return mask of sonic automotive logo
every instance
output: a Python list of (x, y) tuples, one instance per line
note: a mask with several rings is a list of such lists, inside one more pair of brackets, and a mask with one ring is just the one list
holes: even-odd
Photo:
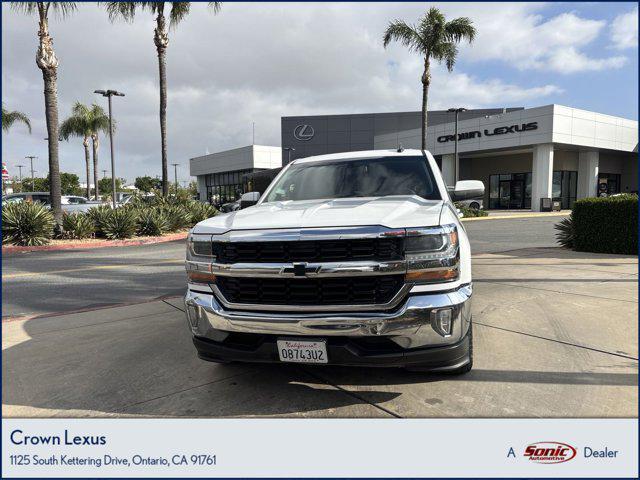
[(524, 454), (531, 461), (544, 464), (553, 464), (566, 462), (575, 458), (577, 451), (573, 446), (564, 443), (547, 441), (546, 441), (529, 444), (526, 448)]

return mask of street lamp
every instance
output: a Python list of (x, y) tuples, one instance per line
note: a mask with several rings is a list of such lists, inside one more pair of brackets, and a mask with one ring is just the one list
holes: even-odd
[(19, 182), (22, 188), (22, 168), (25, 166), (23, 165), (16, 165), (16, 166), (19, 170)]
[(126, 94), (113, 90), (96, 90), (93, 92), (108, 98), (109, 120), (110, 151), (111, 157), (112, 188), (112, 203), (114, 210), (116, 207), (116, 185), (115, 162), (114, 158), (113, 137), (112, 114), (112, 96), (119, 96), (123, 97)]
[(291, 152), (296, 150), (292, 147), (287, 147), (283, 149), (288, 152), (288, 162), (286, 163), (290, 163), (291, 161)]
[(460, 112), (468, 111), (463, 107), (459, 107), (457, 108), (449, 108), (447, 112), (455, 112), (455, 128), (454, 151), (454, 186), (457, 181), (458, 179), (459, 160), (458, 155), (458, 117)]
[(177, 166), (181, 164), (178, 163), (171, 163), (170, 165), (174, 166), (174, 180), (176, 192), (176, 197), (178, 193), (178, 189), (177, 172)]
[(34, 177), (33, 160), (39, 157), (36, 156), (26, 156), (24, 157), (30, 160), (31, 182), (32, 180), (31, 188), (34, 189), (35, 189), (34, 184)]

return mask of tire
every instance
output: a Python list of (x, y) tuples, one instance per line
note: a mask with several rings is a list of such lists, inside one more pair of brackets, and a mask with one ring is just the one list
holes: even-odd
[(469, 206), (469, 208), (477, 210), (481, 209), (480, 208), (480, 206), (478, 202), (472, 202)]

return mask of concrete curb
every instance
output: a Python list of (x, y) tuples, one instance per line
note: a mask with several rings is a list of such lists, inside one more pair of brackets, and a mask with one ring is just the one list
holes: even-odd
[(20, 246), (12, 245), (2, 246), (2, 255), (7, 255), (38, 251), (51, 251), (70, 250), (91, 249), (113, 247), (119, 247), (136, 246), (161, 243), (184, 239), (188, 236), (188, 232), (179, 232), (155, 237), (146, 237), (141, 239), (107, 240), (97, 242), (85, 243), (71, 242), (52, 245), (34, 246)]
[(497, 216), (475, 217), (462, 218), (461, 221), (465, 222), (466, 221), (497, 220), (508, 219), (531, 218), (539, 218), (554, 217), (567, 216), (571, 213), (559, 212), (554, 212), (552, 213), (541, 213), (521, 214), (509, 215)]

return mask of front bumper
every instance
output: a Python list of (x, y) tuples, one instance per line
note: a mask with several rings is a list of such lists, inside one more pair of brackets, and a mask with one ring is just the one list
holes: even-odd
[[(468, 334), (471, 321), (471, 286), (467, 285), (451, 292), (410, 295), (396, 310), (384, 312), (319, 312), (311, 313), (242, 311), (225, 309), (212, 293), (188, 290), (185, 297), (186, 315), (200, 358), (218, 361), (279, 361), (275, 341), (280, 336), (297, 336), (309, 338), (327, 338), (329, 364), (354, 365), (402, 366), (419, 365), (436, 370), (457, 368), (469, 361), (469, 345)], [(431, 311), (450, 307), (454, 313), (451, 335), (443, 336), (432, 326)]]

